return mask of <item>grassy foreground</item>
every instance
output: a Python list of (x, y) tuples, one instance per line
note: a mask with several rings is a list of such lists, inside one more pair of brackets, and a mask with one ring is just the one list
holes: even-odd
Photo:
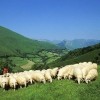
[[(38, 83), (31, 85), (26, 88), (19, 89), (15, 91), (11, 89), (7, 91), (2, 91), (4, 90), (0, 88), (0, 100), (100, 100), (100, 79), (98, 76), (97, 80), (92, 82), (88, 84), (82, 83), (80, 85), (76, 83), (74, 82), (76, 81), (70, 80), (54, 80), (53, 83), (45, 83), (47, 84)], [(98, 66), (98, 67), (99, 77), (100, 75), (100, 66)]]

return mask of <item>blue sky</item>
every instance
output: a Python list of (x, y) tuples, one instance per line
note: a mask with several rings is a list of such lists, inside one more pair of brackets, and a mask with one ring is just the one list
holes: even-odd
[(0, 25), (8, 28), (16, 32), (33, 39), (41, 39), (58, 40), (69, 39), (67, 40), (74, 39), (81, 39), (79, 38), (86, 39), (100, 39), (100, 0), (0, 0)]

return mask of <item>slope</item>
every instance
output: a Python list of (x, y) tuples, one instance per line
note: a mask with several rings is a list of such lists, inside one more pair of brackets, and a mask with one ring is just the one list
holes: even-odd
[(30, 39), (25, 37), (21, 35), (6, 28), (0, 26), (0, 55), (3, 55), (1, 56), (6, 55), (19, 55), (25, 53), (35, 52), (42, 49), (58, 49), (58, 47), (53, 44), (45, 42), (38, 42), (40, 41)]
[(100, 44), (96, 44), (96, 45), (83, 48), (74, 50), (69, 52), (69, 53), (63, 56), (50, 64), (47, 65), (50, 67), (53, 66), (51, 67), (60, 66), (64, 66), (68, 64), (73, 64), (81, 62), (90, 61), (100, 64)]

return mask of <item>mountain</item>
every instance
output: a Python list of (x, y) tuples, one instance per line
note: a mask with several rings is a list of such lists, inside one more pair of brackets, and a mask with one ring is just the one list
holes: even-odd
[(25, 37), (19, 34), (4, 27), (0, 26), (0, 55), (17, 55), (21, 53), (28, 53), (33, 52), (33, 53), (38, 51), (42, 49), (59, 49), (59, 47), (53, 44), (43, 41), (42, 42), (37, 40), (33, 40)]
[(67, 40), (61, 40), (63, 41), (59, 40), (51, 40), (53, 41), (44, 39), (39, 41), (45, 41), (56, 45), (60, 47), (61, 48), (65, 49), (66, 48), (69, 50), (74, 50), (74, 49), (86, 47), (100, 43), (100, 40), (90, 39), (81, 39)]
[(76, 49), (72, 51), (71, 51), (67, 54), (58, 59), (47, 66), (52, 66), (52, 67), (56, 66), (60, 66), (58, 67), (63, 66), (70, 64), (73, 64), (81, 62), (86, 62), (90, 61), (100, 64), (100, 43), (95, 45), (82, 48)]
[(78, 49), (76, 48), (81, 48), (89, 46), (94, 45), (98, 43), (100, 43), (100, 40), (88, 39), (76, 39), (74, 40), (64, 40), (57, 44), (58, 46), (69, 49), (69, 50)]

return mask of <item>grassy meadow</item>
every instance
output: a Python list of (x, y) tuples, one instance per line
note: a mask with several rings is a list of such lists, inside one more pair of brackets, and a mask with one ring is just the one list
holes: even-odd
[[(50, 83), (46, 83), (46, 84), (41, 83), (37, 83), (30, 85), (26, 88), (22, 88), (15, 91), (12, 89), (6, 90), (8, 91), (3, 91), (2, 87), (1, 89), (0, 87), (0, 100), (99, 100), (100, 98), (100, 79), (98, 76), (97, 80), (94, 81), (88, 84), (84, 83), (81, 83), (80, 85), (75, 82), (76, 81), (70, 80), (59, 80), (59, 81), (56, 79), (52, 81), (54, 82)], [(98, 66), (98, 67), (99, 77), (100, 75), (100, 66)]]
[[(46, 42), (39, 41), (35, 40), (29, 39), (25, 37), (10, 30), (3, 27), (0, 27), (0, 74), (2, 74), (2, 71), (3, 67), (8, 66), (10, 70), (10, 72), (18, 72), (31, 69), (44, 69), (58, 67), (81, 62), (87, 61), (91, 61), (99, 64), (98, 68), (99, 75), (100, 77), (100, 44), (83, 48), (77, 49), (72, 51), (66, 50), (68, 49), (61, 48), (53, 44)], [(15, 91), (12, 89), (10, 89), (5, 91), (4, 92), (2, 88), (0, 88), (0, 100), (99, 100), (100, 98), (100, 79), (98, 76), (97, 80), (94, 81), (88, 84), (84, 83), (78, 84), (74, 81), (72, 80), (59, 80), (59, 82), (56, 78), (52, 83), (48, 83), (48, 82), (45, 84), (41, 83), (37, 83), (27, 86), (27, 88), (24, 88), (18, 89)]]

